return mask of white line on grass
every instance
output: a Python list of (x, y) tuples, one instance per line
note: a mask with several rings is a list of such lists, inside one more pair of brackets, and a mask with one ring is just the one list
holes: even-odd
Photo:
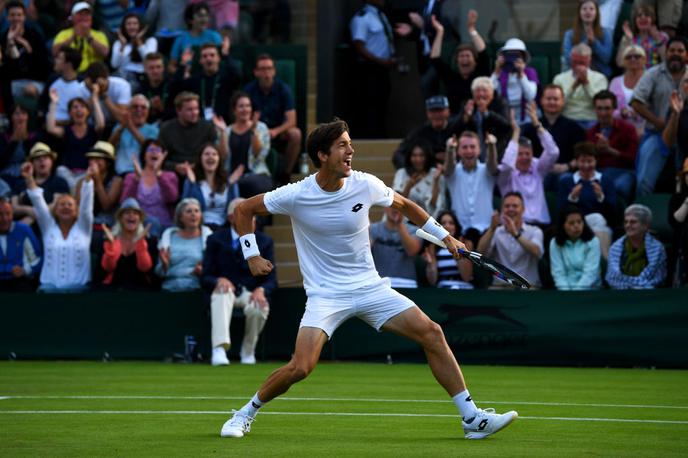
[[(245, 400), (247, 396), (180, 396), (116, 395), (47, 395), (43, 396), (20, 395), (16, 396), (2, 396), (0, 400), (7, 399), (139, 399), (162, 400)], [(578, 403), (556, 402), (503, 401), (480, 400), (481, 404), (518, 405), (553, 406), (588, 407), (633, 408), (675, 409), (686, 410), (688, 406), (654, 405), (624, 404)], [(452, 400), (406, 399), (359, 398), (332, 398), (310, 397), (278, 397), (276, 401), (302, 401), (325, 402), (365, 402), (370, 403), (374, 402), (385, 403), (452, 403)]]
[[(90, 414), (115, 415), (229, 415), (233, 412), (227, 411), (190, 411), (168, 410), (162, 411), (148, 410), (34, 410), (0, 410), (0, 414), (47, 414), (51, 415), (64, 414)], [(263, 411), (261, 415), (320, 416), (370, 417), (415, 417), (448, 418), (458, 418), (457, 414), (432, 414), (398, 413), (356, 412), (293, 412)], [(688, 425), (688, 421), (676, 420), (656, 420), (634, 419), (603, 418), (585, 417), (555, 417), (533, 416), (520, 416), (519, 419), (530, 420), (563, 421), (583, 421), (629, 423), (673, 424)]]

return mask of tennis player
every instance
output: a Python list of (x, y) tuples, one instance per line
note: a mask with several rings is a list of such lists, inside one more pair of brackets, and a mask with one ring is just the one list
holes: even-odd
[(255, 215), (284, 214), (291, 217), (295, 242), (307, 297), (306, 307), (296, 339), (294, 354), (290, 362), (272, 373), (249, 402), (226, 421), (221, 430), (221, 437), (242, 437), (249, 432), (256, 415), (265, 404), (285, 392), (295, 383), (307, 377), (317, 364), (323, 346), (341, 324), (351, 317), (358, 317), (377, 330), (387, 331), (410, 339), (423, 346), (432, 373), (453, 400), (461, 414), (465, 438), (482, 439), (504, 428), (517, 418), (515, 410), (499, 415), (492, 409), (477, 409), (468, 391), (460, 368), (446, 341), (441, 327), (420, 310), (412, 301), (391, 288), (388, 281), (381, 278), (375, 269), (369, 241), (369, 211), (372, 206), (393, 206), (417, 225), (444, 242), (455, 258), (464, 245), (454, 238), (419, 206), (394, 191), (374, 176), (351, 169), (354, 151), (347, 124), (340, 119), (319, 126), (307, 137), (307, 152), (318, 171), (302, 180), (245, 200), (235, 211), (235, 220), (243, 252), (253, 275), (267, 275), (273, 268), (272, 262), (261, 257), (257, 247), (252, 221)]

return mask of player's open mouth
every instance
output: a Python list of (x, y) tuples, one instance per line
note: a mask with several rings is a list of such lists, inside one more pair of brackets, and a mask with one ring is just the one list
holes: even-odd
[(352, 163), (351, 159), (348, 159), (343, 162), (349, 167), (351, 167), (351, 161)]

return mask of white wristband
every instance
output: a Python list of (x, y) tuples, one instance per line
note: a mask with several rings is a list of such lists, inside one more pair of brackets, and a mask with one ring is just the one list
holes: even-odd
[(423, 226), (422, 229), (426, 232), (432, 235), (440, 240), (444, 240), (449, 234), (449, 232), (431, 216), (430, 216)]
[(245, 260), (260, 255), (260, 254), (256, 240), (255, 234), (250, 233), (245, 235), (244, 235), (239, 238), (243, 255)]

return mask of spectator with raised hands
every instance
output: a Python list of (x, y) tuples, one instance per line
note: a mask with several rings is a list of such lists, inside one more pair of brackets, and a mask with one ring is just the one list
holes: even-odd
[[(544, 252), (543, 245), (543, 233), (539, 227), (525, 223), (523, 217), (525, 210), (523, 198), (519, 192), (510, 192), (503, 195), (501, 213), (496, 211), (492, 214), (489, 228), (480, 239), (476, 250), (484, 254), (520, 274), (534, 286), (539, 287), (541, 283), (538, 270), (538, 263)], [(494, 286), (506, 286), (507, 284), (500, 281)]]
[(237, 91), (231, 98), (231, 109), (234, 116), (234, 122), (226, 128), (226, 135), (228, 143), (227, 149), (230, 153), (229, 159), (226, 164), (230, 175), (239, 169), (237, 182), (239, 187), (239, 193), (242, 197), (247, 198), (270, 190), (275, 186), (270, 171), (266, 163), (266, 159), (270, 151), (271, 144), (269, 131), (266, 124), (254, 118), (251, 97), (243, 91)]
[(238, 196), (238, 181), (245, 169), (242, 163), (230, 174), (225, 166), (225, 159), (214, 144), (206, 144), (200, 150), (193, 166), (187, 166), (185, 173), (186, 177), (182, 193), (182, 198), (194, 198), (199, 204), (203, 214), (204, 223), (209, 227), (215, 229), (225, 224), (228, 204)]
[(221, 35), (216, 31), (211, 29), (210, 16), (210, 10), (207, 3), (202, 2), (189, 3), (184, 10), (184, 21), (188, 29), (177, 36), (173, 44), (168, 65), (169, 74), (175, 74), (180, 64), (184, 65), (191, 64), (194, 55), (197, 48), (206, 43), (211, 43), (217, 46), (221, 46), (223, 41)]
[(202, 260), (207, 238), (213, 233), (208, 227), (203, 225), (203, 218), (200, 203), (194, 198), (184, 198), (177, 204), (174, 217), (175, 225), (165, 230), (162, 235), (158, 247), (158, 262), (154, 272), (163, 279), (162, 289), (169, 292), (195, 290), (200, 288), (200, 277), (202, 273)]
[(659, 30), (657, 26), (657, 19), (655, 9), (650, 5), (639, 4), (634, 6), (631, 15), (631, 20), (623, 22), (623, 35), (617, 51), (616, 62), (619, 67), (623, 67), (624, 61), (624, 55), (628, 46), (635, 45), (642, 47), (645, 51), (646, 57), (645, 65), (648, 69), (664, 61), (669, 37), (667, 34)]
[(144, 227), (145, 214), (135, 198), (127, 198), (122, 203), (115, 216), (116, 223), (111, 231), (106, 224), (102, 227), (105, 237), (103, 245), (103, 252), (100, 263), (106, 274), (102, 284), (116, 290), (140, 290), (151, 289), (154, 284), (152, 276), (153, 260), (154, 253), (151, 253), (147, 238), (151, 227), (150, 223)]
[(141, 145), (148, 139), (156, 139), (159, 134), (159, 130), (158, 126), (147, 122), (149, 116), (150, 106), (150, 101), (142, 94), (134, 95), (125, 113), (125, 122), (121, 124), (116, 125), (110, 137), (109, 141), (116, 149), (115, 169), (117, 174), (122, 176), (128, 173), (133, 172), (135, 168), (132, 158), (138, 156), (141, 149)]
[(113, 44), (110, 63), (115, 75), (125, 79), (134, 86), (138, 86), (138, 82), (144, 71), (143, 62), (147, 55), (157, 51), (157, 41), (155, 37), (151, 37), (145, 38), (148, 28), (142, 24), (141, 18), (135, 13), (131, 12), (124, 15), (123, 19), (117, 32), (117, 39)]
[(616, 108), (613, 114), (615, 119), (621, 119), (632, 124), (636, 129), (637, 137), (641, 138), (644, 133), (645, 125), (645, 119), (637, 114), (630, 104), (633, 95), (633, 91), (644, 73), (645, 69), (646, 54), (643, 48), (638, 45), (629, 45), (623, 52), (623, 62), (622, 66), (624, 70), (623, 74), (612, 79), (609, 85), (609, 90), (615, 94), (617, 101)]
[(101, 62), (105, 60), (109, 53), (109, 42), (105, 34), (99, 31), (93, 29), (93, 8), (90, 3), (83, 1), (78, 1), (72, 5), (70, 20), (73, 26), (59, 32), (55, 37), (53, 41), (52, 50), (53, 57), (57, 55), (62, 46), (65, 45), (80, 51), (82, 58), (78, 72), (84, 72), (93, 62)]
[[(46, 126), (47, 132), (56, 137), (62, 139), (62, 153), (60, 159), (61, 164), (57, 170), (58, 175), (64, 178), (72, 190), (75, 186), (77, 180), (88, 167), (88, 160), (86, 154), (99, 138), (100, 133), (104, 130), (105, 121), (101, 107), (97, 100), (100, 88), (96, 85), (91, 95), (91, 103), (80, 97), (76, 97), (68, 102), (69, 122), (66, 126), (59, 125), (56, 119), (57, 107), (60, 96), (56, 89), (50, 89), (50, 95), (51, 101), (47, 117)], [(89, 119), (92, 112), (95, 124), (90, 124)]]
[(675, 147), (677, 150), (677, 156), (679, 162), (683, 159), (688, 158), (688, 105), (684, 102), (688, 96), (688, 74), (684, 74), (679, 84), (679, 90), (672, 92), (670, 99), (670, 113), (664, 129), (662, 133), (662, 138), (665, 145), (670, 148)]
[(574, 147), (574, 153), (578, 168), (574, 174), (568, 175), (559, 181), (558, 207), (560, 211), (570, 205), (577, 205), (584, 214), (587, 223), (599, 239), (602, 256), (606, 259), (611, 241), (612, 232), (610, 228), (614, 225), (616, 218), (616, 193), (613, 181), (605, 174), (597, 170), (597, 160), (598, 154), (595, 144), (588, 142), (581, 142)]
[(60, 195), (50, 211), (43, 196), (43, 189), (38, 186), (34, 178), (33, 166), (29, 161), (22, 166), (22, 175), (26, 181), (27, 193), (36, 212), (36, 219), (41, 230), (44, 250), (44, 263), (40, 276), (40, 291), (48, 293), (85, 291), (91, 279), (90, 249), (93, 221), (93, 182), (90, 170), (86, 174), (81, 192), (81, 199), (78, 201), (68, 194)]
[(453, 57), (455, 68), (441, 58), (444, 33), (444, 25), (433, 16), (431, 18), (436, 33), (432, 46), (430, 55), (432, 64), (438, 72), (440, 78), (444, 85), (452, 114), (458, 114), (466, 101), (472, 98), (471, 83), (477, 76), (490, 76), (490, 64), (485, 42), (476, 28), (478, 13), (474, 10), (469, 10), (467, 17), (466, 27), (470, 36), (471, 44), (459, 44), (454, 51)]
[[(114, 148), (110, 143), (103, 141), (97, 141), (86, 154), (88, 162), (88, 175), (92, 178), (95, 196), (93, 208), (94, 218), (94, 223), (100, 225), (105, 224), (110, 225), (114, 224), (114, 214), (119, 202), (122, 189), (122, 177), (116, 175), (114, 168), (115, 154)], [(84, 181), (84, 177), (77, 182), (76, 189), (76, 197), (79, 201)]]
[(0, 47), (4, 53), (2, 61), (3, 72), (2, 91), (3, 103), (7, 106), (12, 104), (14, 99), (25, 96), (37, 99), (44, 89), (46, 76), (48, 72), (48, 57), (42, 32), (26, 20), (26, 8), (23, 1), (11, 0), (4, 5), (10, 27), (0, 35)]
[(486, 140), (488, 133), (496, 137), (498, 147), (498, 151), (502, 151), (508, 141), (511, 130), (510, 126), (508, 106), (499, 95), (495, 93), (494, 86), (490, 77), (478, 77), (473, 80), (471, 87), (473, 97), (465, 103), (463, 109), (454, 125), (454, 131), (458, 135), (467, 130), (477, 133), (480, 143), (480, 159), (485, 161), (488, 145)]
[(140, 158), (131, 157), (135, 167), (135, 171), (125, 175), (121, 197), (122, 202), (129, 198), (134, 198), (140, 203), (141, 209), (146, 215), (146, 222), (152, 224), (150, 233), (157, 237), (161, 234), (162, 230), (172, 225), (174, 206), (179, 196), (177, 175), (171, 171), (166, 171), (162, 169), (167, 153), (160, 142), (156, 140), (150, 139), (144, 142), (140, 149)]
[[(81, 97), (92, 100), (96, 103), (100, 104), (105, 118), (105, 122), (111, 127), (117, 122), (122, 124), (126, 122), (126, 115), (128, 106), (131, 101), (131, 85), (125, 79), (115, 76), (110, 76), (108, 68), (106, 64), (102, 62), (97, 62), (92, 64), (86, 69), (81, 87)], [(97, 90), (97, 97), (92, 99), (93, 90)]]
[(584, 43), (592, 48), (592, 56), (591, 69), (604, 74), (608, 79), (611, 75), (611, 65), (614, 44), (612, 30), (603, 28), (600, 23), (600, 12), (597, 0), (579, 0), (578, 7), (578, 13), (574, 18), (573, 27), (565, 32), (563, 40), (563, 55), (567, 68), (572, 68), (571, 53), (573, 46), (580, 43)]
[(647, 207), (640, 204), (632, 204), (624, 211), (624, 229), (625, 235), (615, 241), (609, 250), (609, 255), (605, 279), (612, 289), (650, 289), (662, 286), (667, 274), (667, 261), (666, 254), (663, 244), (651, 235), (649, 231), (652, 219), (652, 211)]
[(536, 121), (537, 117), (531, 120), (529, 116), (528, 104), (536, 99), (538, 89), (539, 79), (535, 69), (527, 66), (530, 59), (530, 54), (527, 50), (524, 42), (517, 38), (510, 38), (499, 51), (491, 78), (496, 93), (506, 99), (510, 110), (514, 113), (516, 121), (521, 125), (529, 121)]
[(551, 275), (558, 290), (582, 290), (595, 289), (601, 287), (600, 267), (601, 257), (599, 240), (587, 224), (581, 210), (575, 206), (569, 206), (562, 210), (558, 218), (555, 236), (550, 240), (549, 249)]
[[(445, 248), (440, 248), (433, 244), (429, 244), (425, 249), (423, 253), (423, 258), (426, 263), (426, 276), (429, 283), (439, 288), (456, 289), (473, 289), (473, 285), (470, 283), (473, 279), (473, 266), (472, 262), (465, 258), (455, 259), (451, 253)], [(451, 236), (464, 243), (467, 250), (471, 251), (474, 249), (471, 241), (461, 236), (462, 228), (453, 212), (444, 210), (437, 215), (437, 221), (448, 231)]]
[[(70, 192), (69, 186), (63, 178), (56, 176), (55, 171), (55, 162), (57, 158), (57, 154), (46, 144), (38, 141), (31, 149), (26, 160), (31, 163), (34, 177), (34, 182), (44, 190), (44, 199), (48, 206), (52, 207), (53, 201), (57, 199), (61, 196)], [(31, 226), (35, 223), (36, 217), (36, 213), (26, 193), (25, 182), (20, 192), (12, 196), (12, 204), (14, 208), (14, 215), (24, 223)]]
[(432, 166), (434, 160), (429, 144), (421, 139), (417, 139), (409, 144), (409, 148), (405, 160), (405, 166), (396, 171), (392, 188), (403, 196), (408, 198), (426, 210), (430, 215), (434, 215), (440, 210), (444, 209), (446, 188), (443, 174), (444, 166), (440, 164), (436, 166)]
[(608, 85), (607, 78), (601, 73), (591, 69), (592, 49), (586, 43), (580, 43), (571, 48), (571, 69), (558, 74), (554, 78), (553, 83), (562, 87), (566, 102), (563, 114), (576, 121), (584, 128), (590, 127), (596, 119), (592, 100), (594, 95), (601, 90), (606, 89)]
[[(515, 116), (512, 111), (512, 137), (506, 149), (499, 167), (497, 182), (502, 195), (512, 192), (520, 192), (525, 206), (524, 221), (530, 224), (548, 225), (551, 221), (545, 196), (544, 183), (545, 177), (552, 169), (559, 155), (559, 149), (551, 134), (540, 123), (534, 126), (540, 141), (543, 146), (543, 151), (539, 158), (534, 157), (532, 142), (527, 138), (520, 135), (521, 131)], [(533, 119), (537, 119), (537, 108), (535, 103), (531, 102), (528, 106), (529, 116)]]

